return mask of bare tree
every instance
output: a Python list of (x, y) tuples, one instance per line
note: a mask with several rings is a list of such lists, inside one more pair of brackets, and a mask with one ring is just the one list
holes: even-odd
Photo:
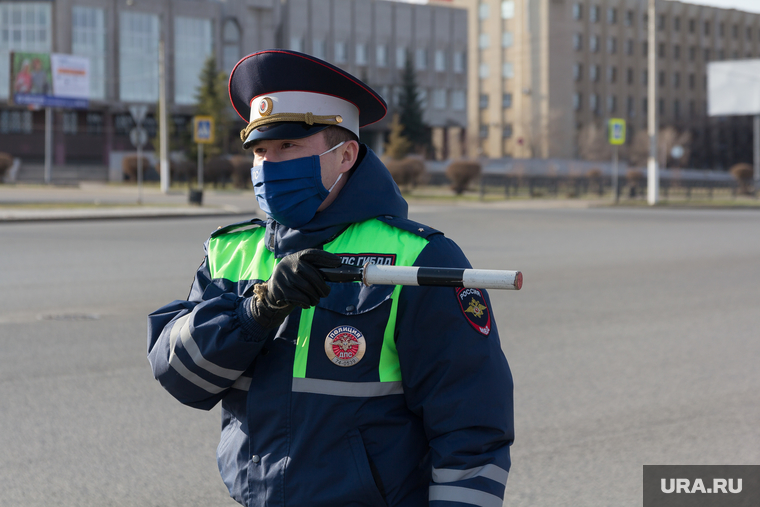
[(612, 158), (611, 149), (608, 141), (606, 129), (595, 123), (583, 126), (578, 135), (578, 145), (580, 157), (585, 160), (596, 161), (608, 161)]
[[(658, 147), (657, 160), (660, 168), (673, 167), (683, 167), (688, 161), (690, 157), (691, 147), (691, 132), (687, 130), (679, 133), (674, 127), (666, 127), (658, 133)], [(649, 155), (650, 148), (648, 132), (640, 130), (634, 138), (629, 154), (629, 161), (634, 166), (646, 166)], [(671, 153), (674, 146), (681, 146), (683, 149), (683, 155), (678, 159), (672, 158)]]

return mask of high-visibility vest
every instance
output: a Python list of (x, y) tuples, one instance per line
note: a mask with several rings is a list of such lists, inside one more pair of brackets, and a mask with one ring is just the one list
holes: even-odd
[[(268, 280), (279, 260), (266, 248), (264, 239), (266, 230), (263, 226), (255, 228), (228, 232), (210, 238), (207, 251), (208, 266), (212, 279), (225, 279), (234, 283), (249, 280)], [(356, 255), (373, 253), (382, 256), (393, 256), (395, 266), (411, 266), (428, 243), (427, 239), (387, 224), (377, 219), (371, 219), (364, 222), (353, 224), (337, 237), (322, 247), (330, 253)], [(384, 332), (378, 367), (380, 383), (395, 383), (400, 389), (401, 373), (394, 336), (401, 286), (396, 286), (391, 293), (391, 307)], [(309, 348), (312, 344), (311, 333), (315, 307), (301, 310), (298, 328), (298, 335), (293, 367), (294, 386), (301, 379), (306, 379), (306, 368)], [(324, 346), (317, 340), (315, 347)]]

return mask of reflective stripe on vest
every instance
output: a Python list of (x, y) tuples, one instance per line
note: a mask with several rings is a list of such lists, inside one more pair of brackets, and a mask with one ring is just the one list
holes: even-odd
[[(293, 391), (341, 396), (383, 396), (402, 393), (400, 367), (394, 337), (401, 286), (395, 286), (391, 296), (391, 307), (384, 333), (378, 368), (380, 382), (364, 382), (358, 383), (329, 381), (306, 377), (307, 359), (315, 308), (311, 307), (301, 311), (293, 369)], [(260, 228), (225, 234), (210, 240), (208, 250), (209, 268), (212, 278), (222, 278), (235, 282), (243, 280), (266, 280), (271, 276), (274, 266), (278, 261), (264, 245), (265, 228)], [(324, 245), (324, 251), (342, 254), (361, 254), (366, 253), (395, 255), (397, 266), (412, 266), (428, 240), (376, 220), (372, 219), (358, 224), (353, 224), (334, 240)], [(320, 343), (314, 346), (324, 346)]]

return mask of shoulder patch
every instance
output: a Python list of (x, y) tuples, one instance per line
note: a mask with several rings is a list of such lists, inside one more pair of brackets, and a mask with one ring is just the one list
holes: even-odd
[(433, 228), (417, 222), (404, 218), (387, 215), (377, 217), (378, 220), (391, 226), (411, 233), (426, 239), (432, 236), (443, 233)]
[(480, 289), (468, 288), (457, 288), (455, 292), (459, 304), (465, 318), (474, 329), (485, 336), (490, 335), (491, 325), (491, 319), (490, 310), (487, 306), (483, 293)]
[(235, 223), (219, 228), (211, 234), (210, 238), (214, 238), (227, 233), (233, 232), (259, 227), (266, 227), (266, 221), (256, 218), (250, 220), (242, 222)]

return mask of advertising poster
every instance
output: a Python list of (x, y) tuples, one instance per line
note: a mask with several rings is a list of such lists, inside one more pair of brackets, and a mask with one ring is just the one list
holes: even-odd
[(10, 94), (11, 101), (16, 104), (43, 107), (87, 108), (89, 96), (89, 59), (85, 57), (62, 54), (34, 53), (30, 52), (12, 52), (10, 60), (11, 67)]

